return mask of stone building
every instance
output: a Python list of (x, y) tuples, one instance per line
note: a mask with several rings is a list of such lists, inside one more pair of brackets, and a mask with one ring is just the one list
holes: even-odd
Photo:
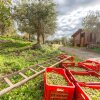
[(78, 30), (72, 35), (74, 43), (74, 46), (78, 46), (82, 47), (90, 45), (95, 45), (100, 46), (100, 33), (98, 29), (97, 32), (93, 33), (94, 32), (88, 33), (85, 32), (81, 29), (80, 29)]

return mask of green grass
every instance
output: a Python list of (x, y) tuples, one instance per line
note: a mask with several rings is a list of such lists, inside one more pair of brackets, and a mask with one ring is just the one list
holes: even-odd
[[(4, 43), (0, 43), (0, 48), (3, 48), (1, 49), (0, 50), (0, 76), (11, 73), (15, 71), (17, 71), (25, 68), (31, 65), (33, 65), (37, 63), (41, 63), (48, 59), (49, 59), (61, 53), (57, 48), (51, 47), (47, 45), (43, 45), (42, 48), (42, 49), (33, 50), (29, 49), (30, 50), (26, 50), (18, 51), (24, 48), (26, 48), (32, 45), (32, 43), (30, 42), (24, 41), (20, 39), (8, 38), (3, 38), (5, 37), (1, 38), (0, 39), (5, 40), (11, 40), (9, 44), (9, 42)], [(39, 76), (32, 80), (31, 80), (22, 86), (11, 91), (7, 93), (0, 97), (0, 100), (43, 100), (43, 82), (43, 74)], [(18, 82), (23, 79), (21, 76), (17, 75), (13, 77), (10, 77), (10, 80), (14, 83)], [(5, 88), (3, 87), (8, 87), (8, 85), (0, 81), (0, 89)], [(27, 71), (27, 72), (23, 73), (28, 76), (32, 75), (32, 73), (31, 71)], [(76, 57), (75, 61), (77, 62), (81, 60)], [(70, 55), (72, 55), (71, 53)], [(38, 70), (39, 72), (39, 69)]]
[[(35, 50), (28, 50), (21, 52), (18, 56), (16, 53), (12, 53), (6, 54), (6, 55), (1, 53), (0, 56), (0, 64), (1, 68), (0, 69), (0, 73), (11, 73), (9, 72), (20, 70), (28, 66), (36, 64), (36, 63), (45, 61), (48, 57), (51, 52), (52, 54), (52, 50), (48, 51), (50, 50), (44, 50), (43, 52), (39, 50), (33, 51)], [(59, 53), (59, 51), (57, 51), (55, 54), (57, 53), (58, 55)], [(52, 57), (54, 55), (53, 53)], [(35, 52), (35, 57), (34, 55)]]
[[(8, 38), (0, 37), (0, 40), (8, 40), (5, 42), (1, 42), (0, 45), (0, 76), (11, 73), (15, 71), (17, 71), (25, 68), (31, 65), (33, 65), (37, 63), (41, 63), (48, 59), (49, 59), (61, 53), (57, 48), (51, 47), (47, 45), (43, 45), (42, 48), (43, 49), (32, 50), (30, 49), (26, 50), (22, 49), (25, 48), (30, 47), (33, 43), (21, 40), (21, 39)], [(38, 76), (38, 77), (30, 81), (24, 85), (0, 97), (0, 100), (42, 100), (43, 94), (43, 82), (40, 81), (43, 80), (43, 76)], [(18, 82), (23, 79), (22, 78), (22, 77), (18, 75), (17, 75), (13, 77), (10, 77), (10, 80), (14, 83)], [(2, 84), (2, 82), (0, 82), (0, 89), (8, 86), (6, 85), (8, 84)], [(32, 72), (28, 72), (30, 71), (24, 73), (28, 76), (32, 75)]]
[(8, 53), (6, 54), (11, 53), (15, 51), (16, 52), (19, 50), (23, 49), (27, 47), (29, 47), (33, 44), (30, 42), (21, 40), (21, 39), (8, 38), (0, 37), (0, 40), (3, 42), (0, 42), (0, 53), (5, 53), (3, 54)]
[(0, 36), (0, 40), (4, 40), (13, 41), (19, 41), (24, 42), (22, 38), (20, 37), (12, 37)]
[(41, 75), (36, 78), (28, 82), (22, 86), (16, 89), (15, 89), (8, 93), (0, 97), (0, 100), (43, 100), (43, 80), (42, 82), (43, 78), (43, 75)]
[(99, 52), (100, 54), (100, 48), (92, 48), (91, 50), (95, 52)]
[[(6, 74), (19, 70), (20, 70), (28, 66), (36, 64), (36, 63), (45, 61), (49, 56), (50, 58), (49, 53), (50, 55), (53, 51), (54, 53), (53, 52), (52, 56), (56, 54), (59, 54), (59, 50), (56, 50), (56, 48), (53, 48), (46, 45), (42, 46), (43, 48), (40, 50), (41, 49), (33, 50), (30, 49), (28, 50), (18, 51), (21, 49), (25, 47), (25, 48), (30, 46), (33, 44), (29, 42), (25, 42), (21, 40), (18, 41), (14, 40), (13, 41), (13, 42), (0, 43), (0, 48), (4, 48), (2, 49), (0, 49), (0, 72), (1, 74), (5, 73), (3, 74), (7, 73)], [(54, 52), (55, 51), (57, 52)]]

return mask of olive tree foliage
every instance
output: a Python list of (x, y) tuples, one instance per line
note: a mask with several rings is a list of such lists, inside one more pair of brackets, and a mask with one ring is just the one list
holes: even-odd
[(14, 11), (13, 16), (14, 20), (16, 21), (18, 25), (18, 28), (21, 32), (25, 32), (29, 34), (35, 34), (37, 37), (37, 44), (40, 44), (41, 42), (41, 38), (40, 40), (41, 36), (44, 43), (45, 39), (45, 35), (47, 34), (51, 34), (54, 33), (56, 26), (56, 16), (55, 5), (52, 1), (50, 2), (43, 2), (43, 0), (38, 0), (38, 2), (36, 2), (33, 0), (35, 2), (27, 3), (23, 3), (18, 5), (14, 7)]
[(87, 16), (83, 19), (83, 21), (82, 25), (85, 32), (91, 32), (89, 33), (93, 32), (97, 32), (98, 29), (100, 29), (100, 12), (98, 11), (96, 12), (89, 12)]
[(11, 0), (0, 0), (0, 34), (2, 35), (9, 26), (10, 26), (11, 22), (11, 17), (10, 8)]

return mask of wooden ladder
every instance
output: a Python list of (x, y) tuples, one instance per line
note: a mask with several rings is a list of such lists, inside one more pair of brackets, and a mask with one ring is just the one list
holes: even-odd
[[(8, 75), (6, 75), (0, 78), (0, 81), (2, 81), (8, 84), (8, 87), (1, 90), (0, 92), (0, 96), (12, 90), (13, 89), (18, 87), (22, 85), (28, 81), (43, 73), (44, 72), (46, 67), (53, 67), (68, 59), (69, 57), (70, 59), (70, 56), (66, 58), (62, 60), (61, 60), (57, 57), (50, 59), (49, 60), (44, 62), (40, 64), (33, 65), (27, 68), (13, 73)], [(19, 75), (24, 78), (20, 81), (14, 84), (12, 82), (9, 78), (15, 76), (18, 75)], [(28, 76), (23, 73), (27, 71), (31, 71), (34, 73), (30, 76)]]

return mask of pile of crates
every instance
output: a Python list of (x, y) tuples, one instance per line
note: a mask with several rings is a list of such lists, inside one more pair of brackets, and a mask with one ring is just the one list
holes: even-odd
[[(66, 61), (62, 62), (59, 66), (61, 68), (48, 68), (45, 70), (44, 81), (44, 100), (96, 100), (100, 100), (100, 73), (99, 75), (100, 71), (100, 63), (88, 60), (82, 62), (78, 62), (77, 65), (76, 65), (74, 61), (74, 57), (72, 57)], [(56, 85), (52, 85), (48, 84), (47, 80), (47, 76), (46, 76), (48, 72), (52, 72), (52, 71), (54, 72), (62, 75), (68, 83), (68, 85), (66, 86)], [(91, 95), (87, 93), (88, 92), (84, 90), (84, 89), (88, 90), (89, 88), (90, 92), (94, 90), (97, 91), (98, 91), (98, 99), (92, 94), (92, 97), (94, 98), (91, 99)], [(85, 82), (84, 78), (81, 80), (80, 76), (81, 77), (87, 77), (89, 76), (92, 79), (89, 80), (86, 80)], [(63, 59), (68, 56), (63, 54), (58, 57), (61, 59)], [(95, 81), (90, 80), (93, 79), (92, 78), (94, 79), (98, 79)], [(78, 76), (78, 80), (77, 78), (76, 76)]]

